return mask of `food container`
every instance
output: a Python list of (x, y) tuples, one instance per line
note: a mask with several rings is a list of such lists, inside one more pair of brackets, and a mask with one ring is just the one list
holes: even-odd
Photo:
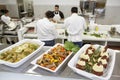
[[(81, 54), (85, 51), (86, 51), (87, 48), (90, 47), (90, 44), (87, 44), (83, 46), (73, 57), (69, 62), (68, 65), (72, 70), (80, 75), (87, 77), (94, 80), (107, 80), (111, 77), (115, 63), (115, 56), (116, 58), (115, 54), (116, 55), (115, 51), (111, 49), (107, 49), (107, 51), (109, 54), (109, 61), (106, 69), (104, 69), (103, 74), (102, 76), (98, 76), (92, 73), (87, 72), (83, 70), (76, 68), (76, 64), (77, 62), (80, 58), (80, 54)], [(101, 45), (92, 45), (97, 48), (98, 47)], [(102, 45), (101, 47), (103, 47)]]
[(49, 80), (47, 79), (52, 80), (84, 80), (82, 79), (78, 79), (70, 78), (66, 78), (53, 76), (47, 76), (34, 74), (20, 73), (6, 72), (0, 72), (1, 77), (0, 80), (17, 80), (15, 79), (20, 80)]
[[(28, 44), (28, 42), (31, 43), (39, 45), (39, 47), (34, 51), (25, 57), (21, 59), (17, 62), (13, 63), (8, 61), (2, 60), (0, 60), (0, 64), (2, 64), (6, 65), (10, 67), (18, 67), (24, 63), (36, 54), (41, 50), (45, 43), (40, 41), (41, 40), (33, 39), (25, 39), (23, 40), (22, 40), (4, 49), (0, 51), (0, 54), (2, 54), (2, 53), (12, 49), (18, 46), (27, 42)], [(20, 53), (19, 52), (19, 54), (20, 54)]]
[(70, 52), (70, 54), (66, 56), (66, 58), (53, 70), (46, 67), (40, 66), (42, 65), (37, 64), (37, 60), (43, 59), (41, 60), (45, 59), (42, 57), (46, 54), (48, 54), (48, 52), (49, 52), (53, 49), (57, 47), (58, 45), (63, 46), (65, 45), (58, 43), (56, 44), (47, 51), (42, 54), (37, 58), (30, 63), (33, 64), (35, 66), (43, 69), (54, 73), (58, 71), (68, 60), (71, 56), (72, 54), (72, 52)]

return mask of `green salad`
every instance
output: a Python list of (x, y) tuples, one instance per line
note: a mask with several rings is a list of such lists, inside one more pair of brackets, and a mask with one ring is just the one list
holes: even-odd
[(66, 41), (64, 45), (65, 49), (68, 50), (72, 51), (72, 52), (76, 53), (80, 48), (79, 46), (74, 44), (73, 42), (67, 41)]

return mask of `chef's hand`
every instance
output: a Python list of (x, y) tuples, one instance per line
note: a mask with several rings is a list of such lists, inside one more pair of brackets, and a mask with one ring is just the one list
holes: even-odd
[(53, 18), (51, 21), (55, 23), (57, 23), (57, 20), (56, 22)]

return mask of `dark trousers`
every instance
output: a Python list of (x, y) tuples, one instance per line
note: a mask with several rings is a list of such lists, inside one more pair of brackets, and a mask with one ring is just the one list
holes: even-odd
[(74, 44), (80, 46), (78, 47), (82, 47), (83, 43), (82, 41), (80, 42), (73, 42)]
[(42, 41), (45, 42), (45, 46), (54, 46), (55, 44), (55, 40), (51, 40), (47, 41)]

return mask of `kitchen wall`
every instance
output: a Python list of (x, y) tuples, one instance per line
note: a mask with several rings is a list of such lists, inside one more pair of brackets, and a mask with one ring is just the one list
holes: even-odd
[(107, 0), (106, 6), (120, 6), (120, 0)]
[(18, 10), (18, 8), (16, 0), (12, 0), (11, 2), (11, 0), (7, 0), (7, 5), (6, 3), (7, 8), (9, 11), (10, 16), (13, 17), (19, 17)]
[(119, 22), (120, 18), (119, 14), (120, 12), (120, 0), (107, 0), (105, 11), (105, 16), (100, 18), (97, 18), (97, 23), (104, 24), (110, 24), (108, 25), (115, 24), (120, 24), (120, 20)]
[(31, 8), (33, 7), (31, 6), (33, 2), (33, 0), (23, 0), (24, 4), (24, 7), (25, 11), (26, 11)]
[(8, 3), (7, 2), (7, 0), (0, 0), (0, 5)]
[[(79, 1), (81, 0), (33, 0), (33, 4), (35, 17), (40, 17), (41, 19), (44, 15), (45, 11), (50, 10), (54, 10), (54, 6), (55, 4), (59, 4), (60, 6), (60, 10), (63, 11), (64, 15), (65, 13), (65, 17), (67, 17), (71, 14), (70, 11), (70, 10), (72, 6), (76, 6), (79, 7)], [(18, 9), (17, 5), (16, 0), (0, 0), (0, 4), (3, 5), (4, 3), (7, 7), (7, 8), (10, 12), (10, 16), (13, 17), (19, 17), (18, 13)], [(109, 11), (107, 12), (108, 14), (111, 9), (110, 6), (120, 6), (120, 0), (107, 0), (106, 6), (107, 6), (108, 9), (109, 7)]]
[(19, 17), (18, 13), (18, 9), (17, 5), (16, 0), (0, 0), (0, 6), (2, 4), (6, 5), (6, 6), (9, 11), (9, 15), (12, 17)]
[[(6, 9), (6, 4), (5, 6), (6, 1), (0, 1), (0, 11), (2, 9)], [(1, 14), (0, 13), (0, 15), (1, 15)]]
[[(69, 15), (71, 14), (70, 11), (71, 7), (76, 6), (79, 8), (79, 1), (81, 0), (33, 0), (34, 14), (34, 15), (37, 19), (38, 17), (41, 18), (43, 17), (45, 12), (48, 10), (54, 10), (54, 6), (55, 4), (59, 4), (60, 6), (60, 10), (64, 13), (65, 17), (71, 16)], [(110, 5), (111, 6), (120, 6), (119, 2), (120, 4), (120, 0), (107, 0), (106, 5), (108, 9)]]
[(40, 4), (45, 5), (46, 4), (51, 5), (52, 3), (52, 5), (56, 4), (65, 5), (74, 5), (78, 4), (79, 0), (48, 0), (50, 1), (46, 0), (33, 0), (34, 2), (34, 3), (39, 5)]
[(38, 18), (43, 18), (44, 14), (47, 10), (54, 10), (54, 5), (57, 4), (59, 5), (60, 9), (64, 14), (65, 18), (66, 17), (70, 16), (71, 12), (70, 14), (71, 7), (75, 6), (78, 7), (79, 7), (79, 0), (33, 0), (34, 14), (34, 15), (36, 18), (40, 17)]
[(110, 7), (107, 6), (105, 10), (105, 16), (99, 17), (96, 18), (96, 23), (100, 24), (104, 24), (104, 25), (108, 24), (109, 25), (116, 24), (120, 24), (120, 15), (119, 17), (120, 9), (120, 5), (119, 7), (117, 6), (108, 6)]

